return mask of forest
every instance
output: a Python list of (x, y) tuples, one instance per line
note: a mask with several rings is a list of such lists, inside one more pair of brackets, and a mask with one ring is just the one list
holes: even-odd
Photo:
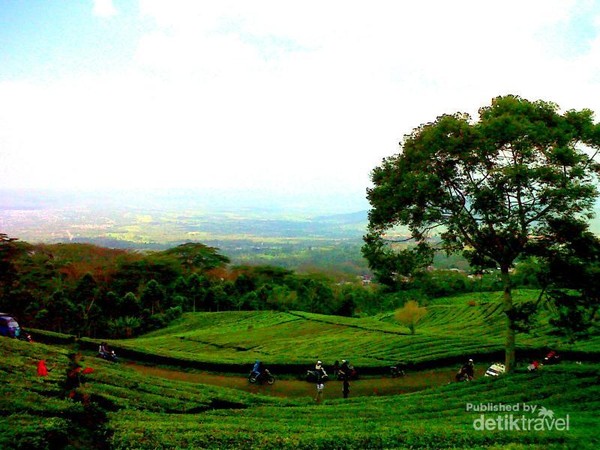
[[(409, 299), (426, 303), (428, 299), (464, 292), (497, 290), (500, 286), (498, 275), (491, 272), (477, 277), (458, 270), (431, 270), (422, 272), (393, 290), (371, 282), (369, 277), (355, 277), (355, 281), (340, 281), (323, 273), (297, 271), (272, 265), (235, 265), (216, 248), (192, 242), (159, 251), (140, 251), (107, 248), (83, 243), (31, 244), (3, 234), (0, 241), (0, 311), (15, 315), (24, 328), (36, 328), (88, 337), (127, 338), (163, 327), (185, 312), (258, 310), (297, 311), (358, 317), (395, 309)], [(525, 265), (515, 280), (516, 285), (537, 287), (536, 271)]]

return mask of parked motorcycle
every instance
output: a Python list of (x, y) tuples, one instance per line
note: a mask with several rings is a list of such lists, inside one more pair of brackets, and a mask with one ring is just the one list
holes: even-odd
[(255, 372), (250, 372), (248, 379), (250, 383), (255, 384), (266, 384), (270, 385), (274, 384), (275, 380), (274, 374), (273, 376), (268, 369), (264, 369), (258, 376)]

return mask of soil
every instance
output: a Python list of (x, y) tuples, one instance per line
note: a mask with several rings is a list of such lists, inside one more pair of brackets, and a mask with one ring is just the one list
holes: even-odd
[[(258, 385), (249, 383), (248, 379), (238, 374), (218, 374), (209, 372), (187, 371), (144, 365), (133, 362), (125, 363), (142, 374), (147, 375), (182, 381), (212, 385), (237, 389), (252, 393), (288, 398), (300, 398), (310, 396), (314, 397), (316, 393), (316, 384), (290, 376), (278, 377), (273, 385)], [(454, 378), (457, 368), (441, 368), (409, 373), (404, 376), (395, 378), (390, 377), (371, 377), (358, 379), (350, 382), (350, 397), (357, 396), (379, 396), (403, 394), (417, 391), (454, 382)], [(326, 383), (324, 392), (324, 396), (330, 398), (342, 397), (342, 381), (333, 380)], [(485, 369), (476, 370), (475, 377), (483, 376)]]

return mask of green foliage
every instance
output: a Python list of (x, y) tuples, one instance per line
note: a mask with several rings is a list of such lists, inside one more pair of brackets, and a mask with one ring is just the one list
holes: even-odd
[(108, 335), (114, 338), (130, 338), (137, 334), (142, 327), (142, 323), (141, 319), (137, 317), (127, 316), (121, 316), (108, 322), (108, 327), (107, 331)]
[[(598, 191), (598, 154), (596, 150), (600, 145), (600, 134), (589, 110), (575, 111), (559, 114), (557, 105), (541, 101), (532, 102), (511, 95), (495, 98), (491, 105), (479, 109), (479, 122), (473, 122), (467, 114), (444, 115), (429, 123), (420, 126), (404, 139), (401, 153), (385, 159), (372, 173), (373, 188), (368, 190), (368, 198), (372, 206), (364, 251), (374, 272), (383, 270), (388, 276), (407, 275), (396, 269), (389, 269), (391, 259), (396, 267), (402, 267), (390, 255), (389, 247), (390, 235), (400, 226), (407, 227), (421, 254), (437, 245), (447, 253), (462, 253), (478, 268), (497, 266), (501, 272), (504, 291), (503, 304), (507, 315), (506, 364), (509, 371), (514, 362), (515, 328), (509, 271), (519, 257), (526, 256), (529, 242), (543, 237), (547, 245), (555, 244), (552, 222), (559, 218), (589, 219)], [(407, 267), (414, 268), (414, 253), (403, 249), (398, 256), (407, 261)], [(432, 237), (437, 229), (440, 241)]]
[(584, 221), (571, 218), (560, 218), (549, 222), (548, 233), (553, 237), (550, 241), (545, 239), (532, 243), (529, 250), (539, 261), (540, 269), (537, 274), (539, 282), (544, 288), (545, 296), (555, 314), (550, 323), (555, 326), (557, 333), (566, 337), (572, 342), (578, 339), (585, 338), (598, 329), (599, 323), (597, 313), (600, 307), (600, 239), (588, 230), (588, 225)]
[[(364, 285), (359, 281), (341, 282), (324, 274), (295, 272), (286, 268), (273, 266), (249, 266), (215, 267), (215, 261), (225, 262), (212, 248), (199, 245), (186, 245), (183, 250), (198, 251), (201, 258), (194, 266), (185, 259), (182, 250), (143, 254), (79, 244), (69, 244), (33, 246), (6, 237), (5, 249), (14, 270), (10, 287), (0, 299), (3, 309), (16, 315), (23, 326), (82, 336), (112, 338), (132, 337), (168, 324), (172, 317), (179, 316), (168, 311), (193, 312), (197, 311), (252, 310), (303, 311), (324, 314), (336, 314), (348, 317), (372, 315), (392, 311), (412, 298), (421, 302), (462, 292), (495, 291), (502, 287), (498, 271), (471, 276), (457, 269), (418, 271), (412, 276), (393, 280), (395, 292), (376, 284)], [(531, 284), (532, 278), (542, 273), (538, 262), (529, 272), (522, 270), (520, 265), (513, 278), (514, 282)], [(447, 258), (444, 263), (451, 266), (460, 265), (460, 260)], [(555, 309), (558, 314), (567, 314), (565, 307)]]
[(429, 298), (434, 298), (443, 297), (474, 290), (473, 288), (474, 282), (469, 279), (466, 273), (455, 271), (445, 271), (423, 271), (416, 274), (412, 283), (413, 288), (419, 289)]
[(146, 285), (143, 289), (141, 295), (140, 300), (142, 308), (146, 308), (151, 310), (151, 314), (154, 314), (155, 311), (158, 312), (161, 310), (165, 301), (165, 294), (164, 290), (156, 280), (152, 279)]
[(173, 257), (177, 259), (186, 272), (204, 272), (219, 267), (224, 267), (230, 262), (229, 258), (218, 253), (218, 249), (198, 243), (188, 243), (179, 245), (175, 247), (162, 252), (162, 257)]
[(395, 311), (394, 314), (395, 319), (401, 323), (409, 328), (410, 332), (414, 335), (416, 330), (416, 326), (423, 318), (427, 313), (427, 308), (419, 306), (418, 301), (410, 300), (401, 308)]
[[(451, 357), (462, 359), (466, 355), (486, 355), (503, 350), (502, 332), (505, 320), (499, 299), (503, 296), (501, 292), (466, 294), (430, 300), (427, 305), (427, 315), (418, 323), (418, 334), (413, 335), (394, 318), (393, 312), (382, 313), (374, 317), (353, 318), (296, 311), (283, 312), (265, 311), (251, 311), (211, 313), (187, 313), (167, 327), (145, 335), (134, 340), (115, 341), (113, 345), (146, 354), (160, 354), (197, 362), (209, 361), (237, 365), (241, 360), (250, 362), (259, 359), (269, 364), (313, 364), (317, 356), (329, 365), (336, 359), (347, 358), (361, 368), (376, 368), (393, 364), (400, 358), (420, 363)], [(549, 312), (543, 311), (536, 316), (534, 324), (524, 332), (518, 347), (519, 351), (530, 351), (551, 346), (559, 351), (596, 352), (600, 343), (600, 335), (596, 333), (588, 340), (572, 344), (552, 334)], [(515, 305), (527, 304), (539, 298), (540, 291), (515, 291)]]

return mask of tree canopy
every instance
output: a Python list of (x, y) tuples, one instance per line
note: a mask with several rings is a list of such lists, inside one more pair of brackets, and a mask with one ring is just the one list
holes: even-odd
[[(558, 219), (585, 220), (592, 218), (592, 208), (598, 195), (600, 127), (594, 123), (592, 110), (559, 112), (558, 105), (544, 101), (531, 101), (511, 95), (493, 99), (491, 105), (480, 108), (478, 121), (463, 113), (439, 116), (434, 122), (419, 126), (401, 142), (402, 152), (386, 159), (371, 172), (373, 187), (367, 191), (372, 208), (369, 213), (369, 224), (363, 251), (375, 273), (388, 281), (429, 263), (436, 245), (448, 253), (463, 252), (473, 266), (500, 267), (504, 288), (504, 310), (507, 316), (506, 347), (506, 365), (510, 371), (515, 361), (514, 306), (512, 300), (509, 271), (519, 257), (527, 253), (530, 244), (541, 238), (552, 239), (552, 222)], [(410, 236), (418, 245), (397, 254), (390, 244), (391, 233), (399, 226), (407, 226)]]

